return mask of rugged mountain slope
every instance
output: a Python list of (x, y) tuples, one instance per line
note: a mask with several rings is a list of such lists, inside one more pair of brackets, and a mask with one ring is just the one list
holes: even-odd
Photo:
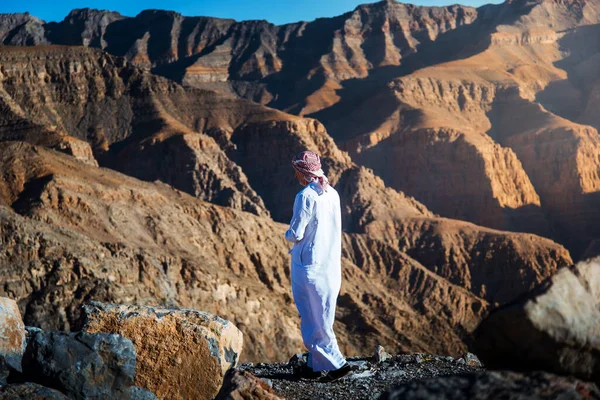
[[(284, 225), (275, 223), (268, 218), (206, 203), (160, 183), (146, 183), (110, 170), (92, 166), (67, 155), (21, 142), (0, 143), (0, 239), (4, 250), (0, 257), (1, 293), (19, 300), (27, 323), (48, 328), (68, 329), (77, 323), (81, 303), (91, 299), (140, 304), (173, 304), (216, 312), (235, 322), (246, 334), (245, 358), (249, 360), (284, 359), (301, 347), (295, 309), (290, 296), (287, 246), (283, 239)], [(413, 258), (389, 245), (365, 235), (346, 235), (344, 239), (344, 285), (340, 300), (338, 332), (345, 352), (355, 354), (372, 350), (380, 343), (397, 350), (411, 349), (456, 353), (465, 350), (464, 335), (474, 329), (487, 308), (488, 302), (472, 293), (477, 292), (496, 301), (515, 298), (532, 282), (541, 280), (553, 273), (557, 263), (564, 265), (570, 261), (561, 247), (539, 238), (531, 241), (519, 235), (491, 232), (478, 235), (464, 226), (460, 235), (465, 242), (474, 241), (482, 257), (500, 257), (506, 263), (504, 269), (493, 262), (479, 264), (480, 269), (461, 272), (478, 283), (484, 265), (496, 275), (484, 277), (490, 286), (498, 280), (513, 292), (494, 293), (457, 279), (458, 271), (449, 277), (455, 284), (431, 271)], [(422, 239), (411, 246), (417, 258), (434, 249), (441, 258), (456, 251), (447, 241), (453, 241), (452, 233), (419, 232), (416, 228), (411, 234)], [(436, 220), (416, 222), (430, 230)], [(453, 263), (465, 265), (458, 257)]]
[[(239, 22), (201, 17), (184, 17), (176, 13), (148, 9), (132, 19), (109, 11), (75, 10), (62, 22), (46, 24), (26, 14), (0, 17), (4, 44), (54, 43), (98, 47), (179, 82), (244, 97), (302, 115), (311, 115), (323, 122), (339, 146), (350, 153), (353, 160), (372, 169), (389, 185), (410, 195), (443, 216), (467, 220), (493, 228), (531, 232), (562, 241), (578, 256), (598, 236), (595, 205), (597, 162), (593, 160), (596, 130), (600, 123), (594, 111), (597, 100), (597, 24), (600, 20), (596, 1), (516, 0), (475, 9), (458, 6), (439, 8), (417, 7), (389, 1), (361, 6), (339, 17), (279, 26), (262, 21)], [(201, 131), (231, 146), (222, 149), (249, 174), (265, 174), (264, 168), (233, 154), (242, 134), (262, 129), (266, 126), (242, 127), (239, 122), (224, 121), (222, 112), (210, 132), (205, 129), (216, 116), (190, 117), (198, 108), (194, 99), (184, 113), (166, 105), (163, 92), (154, 118), (139, 122), (145, 131), (150, 124), (160, 135), (123, 147), (119, 162), (123, 171), (147, 180), (157, 174), (152, 166), (131, 154), (143, 154), (146, 161), (166, 152), (197, 166), (214, 162), (197, 155), (207, 138), (186, 136), (182, 152), (181, 137), (172, 133), (186, 129), (172, 126), (171, 115), (193, 131)], [(224, 184), (221, 179), (187, 171), (185, 178), (170, 176), (168, 171), (161, 171), (161, 179), (200, 197), (208, 190), (199, 182), (216, 181), (221, 188), (239, 185), (235, 178)], [(283, 221), (285, 214), (272, 208), (289, 194), (262, 190), (258, 175), (249, 179), (277, 220)], [(254, 194), (238, 188), (243, 194), (215, 201), (260, 213), (262, 206)], [(529, 135), (512, 116), (516, 113), (537, 124)], [(561, 173), (548, 174), (556, 162), (569, 162), (580, 159)], [(569, 152), (552, 144), (557, 140), (575, 143), (584, 140)], [(268, 118), (280, 120), (288, 131), (291, 117), (273, 114)], [(556, 125), (567, 131), (560, 140), (549, 133)], [(531, 146), (545, 146), (544, 156), (528, 154)], [(307, 131), (322, 132), (323, 128), (316, 124)], [(196, 92), (204, 104), (209, 94)], [(517, 104), (532, 105), (516, 111)], [(231, 99), (233, 109), (241, 106)], [(538, 103), (546, 110), (535, 111)]]
[(593, 2), (526, 2), (514, 1), (498, 6), (481, 7), (477, 20), (469, 27), (485, 47), (469, 57), (429, 67), (395, 79), (351, 107), (340, 107), (315, 115), (323, 121), (338, 144), (350, 153), (354, 161), (372, 168), (386, 183), (411, 195), (439, 214), (502, 229), (532, 232), (557, 239), (568, 246), (578, 258), (600, 232), (596, 229), (600, 215), (596, 207), (600, 168), (596, 155), (600, 150), (593, 108), (597, 100), (593, 92), (598, 75), (593, 67), (599, 48), (593, 34), (600, 19)]
[[(569, 254), (560, 244), (529, 234), (511, 234), (436, 216), (413, 197), (391, 188), (370, 169), (356, 165), (316, 119), (298, 117), (215, 91), (184, 87), (97, 49), (61, 46), (0, 47), (0, 197), (3, 246), (9, 250), (0, 256), (5, 294), (18, 298), (30, 324), (69, 329), (77, 320), (79, 303), (89, 299), (150, 304), (165, 303), (199, 308), (225, 315), (243, 329), (249, 341), (247, 360), (283, 359), (300, 348), (296, 316), (289, 292), (287, 246), (282, 238), (297, 186), (288, 164), (293, 153), (308, 148), (322, 153), (327, 174), (343, 198), (345, 282), (338, 315), (340, 340), (346, 353), (365, 353), (380, 343), (393, 349), (457, 352), (465, 349), (464, 337), (477, 325), (489, 304), (511, 301), (571, 261)], [(315, 79), (352, 80), (374, 86), (373, 95), (395, 100), (371, 114), (373, 123), (388, 112), (395, 114), (378, 133), (368, 131), (369, 122), (349, 124), (344, 132), (333, 118), (328, 120), (340, 142), (362, 163), (370, 165), (361, 155), (383, 148), (377, 160), (405, 163), (388, 140), (414, 140), (416, 147), (407, 146), (406, 159), (427, 155), (436, 161), (435, 169), (454, 168), (451, 177), (438, 180), (450, 204), (443, 213), (463, 216), (461, 207), (471, 207), (473, 220), (479, 219), (494, 227), (532, 226), (545, 235), (548, 218), (541, 211), (545, 192), (538, 189), (526, 162), (518, 159), (520, 152), (504, 131), (493, 135), (493, 116), (501, 112), (497, 83), (480, 76), (478, 85), (441, 85), (413, 76), (386, 84), (393, 75), (449, 56), (434, 51), (438, 37), (451, 42), (453, 29), (476, 16), (462, 7), (425, 9), (388, 2), (358, 8), (356, 12), (336, 19), (276, 28), (261, 22), (237, 23), (204, 18), (185, 19), (174, 14), (148, 11), (133, 19), (87, 10), (72, 13), (64, 23), (40, 25), (50, 42), (68, 31), (73, 43), (100, 47), (160, 73), (188, 72), (190, 58), (194, 58), (197, 81), (226, 74), (240, 74), (232, 89), (266, 87), (294, 76), (286, 57), (294, 57), (326, 28), (332, 30), (341, 50), (326, 56), (328, 49), (311, 48), (300, 69)], [(245, 40), (259, 32), (259, 54), (270, 31), (275, 28), (274, 44), (283, 64), (263, 62)], [(170, 40), (195, 31), (198, 49), (181, 59), (174, 51), (183, 42)], [(438, 208), (444, 205), (416, 184), (410, 189)], [(418, 97), (418, 87), (438, 89), (438, 98)], [(179, 21), (164, 37), (161, 19)], [(372, 43), (361, 42), (372, 35), (375, 25), (384, 33)], [(466, 165), (474, 177), (468, 182), (456, 160)], [(400, 49), (407, 52), (408, 65), (393, 55)], [(6, 28), (7, 37), (17, 37), (18, 26)], [(136, 40), (113, 41), (127, 32)], [(329, 110), (345, 110), (345, 99)], [(388, 48), (378, 55), (378, 39)], [(333, 63), (342, 51), (347, 61)], [(431, 106), (430, 113), (418, 109), (419, 104)], [(298, 88), (314, 90), (300, 79)], [(358, 107), (356, 115), (370, 112)], [(508, 84), (501, 96), (510, 95)], [(360, 143), (360, 152), (349, 144)], [(431, 142), (440, 146), (431, 152)]]
[[(69, 328), (77, 321), (80, 303), (90, 299), (146, 304), (176, 304), (218, 312), (236, 323), (246, 334), (246, 359), (283, 359), (300, 347), (296, 313), (289, 292), (287, 244), (283, 240), (284, 226), (265, 218), (205, 203), (162, 184), (145, 183), (110, 170), (93, 167), (62, 154), (18, 142), (0, 144), (0, 163), (3, 173), (0, 185), (3, 201), (1, 232), (3, 249), (1, 261), (2, 293), (18, 299), (28, 323), (50, 328)], [(344, 289), (340, 302), (340, 337), (346, 352), (353, 353), (374, 348), (378, 342), (400, 349), (413, 348), (457, 352), (463, 349), (462, 333), (473, 329), (487, 306), (484, 300), (430, 272), (411, 258), (367, 237), (354, 235), (345, 237)]]
[[(113, 12), (86, 9), (73, 11), (62, 22), (35, 25), (44, 32), (38, 40), (46, 39), (49, 43), (98, 47), (182, 83), (202, 87), (218, 88), (302, 114), (313, 112), (336, 103), (339, 97), (335, 93), (341, 81), (354, 78), (365, 78), (373, 68), (402, 65), (404, 59), (447, 32), (472, 22), (478, 16), (474, 8), (460, 6), (440, 7), (416, 7), (387, 0), (376, 4), (360, 6), (353, 11), (339, 17), (279, 26), (275, 26), (265, 21), (250, 21), (240, 22), (202, 17), (186, 17), (173, 12), (154, 10), (144, 11), (134, 18), (125, 18)], [(11, 19), (5, 17), (7, 26), (11, 26)], [(13, 22), (13, 32), (20, 26)]]
[[(26, 14), (1, 16), (3, 43), (12, 44), (52, 43), (98, 47), (178, 82), (245, 97), (302, 115), (311, 114), (326, 125), (338, 145), (358, 163), (372, 168), (387, 184), (410, 195), (443, 216), (467, 220), (493, 228), (531, 232), (562, 241), (578, 256), (598, 234), (594, 196), (599, 165), (593, 159), (596, 132), (577, 124), (582, 123), (597, 128), (600, 123), (595, 115), (598, 43), (595, 24), (600, 21), (595, 2), (539, 0), (528, 2), (517, 0), (475, 9), (458, 6), (439, 8), (417, 7), (389, 1), (361, 6), (339, 17), (279, 26), (262, 21), (239, 22), (201, 17), (184, 17), (176, 13), (148, 9), (132, 19), (108, 11), (74, 10), (63, 22), (46, 24)], [(198, 91), (189, 97), (163, 83), (147, 116), (139, 117), (137, 109), (118, 121), (137, 119), (120, 127), (122, 137), (109, 139), (109, 145), (139, 130), (156, 132), (143, 141), (129, 141), (112, 149), (121, 151), (115, 164), (100, 163), (150, 181), (155, 176), (201, 198), (261, 213), (261, 201), (234, 178), (215, 177), (199, 168), (210, 163), (224, 164), (223, 157), (208, 159), (197, 150), (209, 146), (206, 137), (179, 136), (186, 128), (207, 134), (230, 147), (221, 148), (249, 174), (266, 174), (265, 168), (234, 153), (242, 135), (264, 129), (266, 125), (242, 126), (241, 120), (231, 121), (221, 106), (198, 118), (198, 103), (205, 105), (213, 94)], [(542, 104), (546, 110), (567, 119), (559, 123), (536, 112), (535, 106), (519, 112), (523, 117), (536, 122), (535, 132), (548, 131), (562, 124), (570, 132), (581, 132), (559, 139), (574, 142), (583, 134), (586, 143), (567, 154), (563, 148), (551, 149), (554, 138), (544, 139), (546, 157), (526, 153), (534, 138), (514, 122), (512, 104)], [(304, 122), (232, 100), (229, 107), (246, 109), (240, 114), (267, 113), (269, 120), (283, 121), (275, 129), (323, 132), (323, 126), (304, 127)], [(249, 178), (277, 220), (284, 221), (288, 213), (273, 208), (280, 204), (287, 211), (289, 193), (261, 190), (262, 175)], [(172, 160), (166, 160), (160, 173), (150, 160), (163, 153), (188, 160), (192, 168), (174, 177)], [(74, 121), (101, 145), (104, 127), (90, 126), (97, 115)], [(581, 159), (566, 171), (548, 176), (552, 163)], [(217, 198), (206, 193), (236, 186), (238, 194)], [(240, 174), (226, 166), (228, 176)], [(588, 177), (579, 184), (577, 175)], [(144, 99), (138, 107), (148, 108)]]
[[(429, 269), (437, 270), (453, 263), (452, 257), (461, 253), (462, 233), (478, 236), (481, 229), (458, 221), (431, 220), (432, 214), (418, 202), (389, 188), (369, 171), (353, 164), (348, 155), (340, 151), (319, 122), (286, 114), (242, 100), (233, 99), (209, 92), (183, 88), (164, 79), (151, 75), (98, 51), (66, 47), (41, 47), (33, 54), (31, 50), (15, 48), (0, 50), (0, 59), (4, 59), (4, 71), (0, 84), (5, 93), (5, 102), (13, 112), (0, 127), (4, 139), (23, 139), (57, 148), (64, 147), (66, 134), (89, 141), (100, 164), (149, 181), (160, 180), (202, 199), (263, 215), (269, 213), (279, 222), (288, 222), (297, 184), (289, 170), (289, 160), (292, 154), (306, 148), (317, 150), (323, 157), (330, 180), (339, 190), (344, 201), (344, 227), (347, 232), (367, 233), (396, 247), (421, 241), (430, 229), (442, 236), (447, 229), (450, 233), (442, 255), (419, 250)], [(545, 255), (533, 264), (548, 273), (569, 258), (564, 251), (553, 244), (540, 241), (541, 249), (553, 248), (558, 260), (550, 262)], [(421, 232), (411, 239), (406, 223), (409, 218), (425, 219)], [(464, 249), (468, 255), (459, 257), (459, 264), (477, 268), (481, 260), (470, 255), (470, 249)], [(523, 281), (512, 294), (528, 289), (531, 282)], [(518, 267), (513, 271), (516, 277), (522, 275)], [(528, 254), (518, 256), (529, 260)], [(497, 301), (493, 294), (489, 300)]]
[[(151, 180), (159, 179), (200, 198), (260, 214), (267, 214), (261, 200), (250, 187), (241, 169), (230, 161), (211, 138), (192, 131), (165, 112), (165, 103), (159, 101), (171, 91), (173, 97), (184, 96), (183, 89), (169, 82), (138, 70), (119, 60), (98, 51), (65, 47), (42, 47), (31, 49), (5, 47), (0, 50), (2, 69), (0, 73), (0, 101), (4, 110), (0, 127), (0, 139), (26, 139), (34, 143), (53, 145), (66, 135), (91, 142), (96, 158), (103, 164), (110, 164), (134, 176)], [(148, 157), (174, 147), (178, 148), (159, 162)], [(176, 168), (173, 167), (173, 157), (177, 157)], [(195, 113), (195, 118), (202, 119), (202, 114)], [(128, 151), (131, 146), (141, 151)], [(110, 147), (119, 141), (120, 147)]]
[[(358, 169), (344, 152), (340, 152), (321, 124), (314, 120), (300, 118), (242, 100), (227, 97), (208, 91), (184, 88), (168, 80), (152, 75), (100, 51), (73, 47), (49, 46), (32, 49), (7, 47), (0, 49), (0, 61), (3, 67), (0, 77), (0, 91), (6, 111), (0, 123), (0, 140), (23, 140), (56, 148), (63, 147), (74, 138), (89, 142), (94, 155), (100, 164), (148, 181), (160, 180), (201, 199), (266, 216), (269, 209), (277, 221), (288, 222), (294, 194), (298, 190), (288, 162), (295, 152), (308, 148), (318, 150), (325, 160), (331, 180), (336, 185), (339, 181), (353, 200), (346, 204), (345, 215), (348, 220), (362, 220), (363, 225), (375, 218), (364, 216), (367, 206), (355, 207), (367, 201), (376, 214), (382, 217), (394, 208), (392, 215), (430, 215), (426, 208), (409, 198), (387, 188), (368, 171)], [(382, 197), (370, 190), (372, 185), (377, 188)], [(281, 186), (279, 190), (273, 190), (273, 182)], [(359, 182), (368, 180), (374, 181), (366, 185)], [(253, 190), (258, 187), (260, 196)]]

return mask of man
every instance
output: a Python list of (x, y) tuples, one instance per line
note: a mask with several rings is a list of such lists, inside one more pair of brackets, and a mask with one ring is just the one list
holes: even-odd
[(321, 376), (321, 371), (328, 371), (322, 380), (331, 381), (341, 378), (352, 371), (339, 349), (333, 328), (336, 304), (341, 285), (341, 212), (339, 195), (330, 185), (322, 169), (319, 156), (315, 152), (305, 151), (296, 155), (292, 161), (297, 179), (305, 188), (296, 195), (290, 227), (285, 236), (287, 240), (293, 243), (291, 267), (292, 290), (295, 302), (301, 318), (301, 331), (304, 343), (309, 352), (308, 366), (300, 373), (303, 378), (316, 378)]

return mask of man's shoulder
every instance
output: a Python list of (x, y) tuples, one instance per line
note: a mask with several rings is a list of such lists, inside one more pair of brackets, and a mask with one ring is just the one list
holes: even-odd
[(298, 193), (296, 197), (302, 199), (314, 199), (318, 197), (318, 193), (312, 188), (310, 186), (306, 186), (299, 192)]

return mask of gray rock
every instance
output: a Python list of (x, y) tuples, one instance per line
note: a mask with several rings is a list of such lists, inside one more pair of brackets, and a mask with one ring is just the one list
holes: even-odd
[(511, 372), (484, 371), (474, 373), (435, 378), (410, 382), (385, 393), (379, 398), (383, 400), (477, 400), (500, 399), (506, 400), (545, 399), (578, 400), (600, 398), (600, 391), (595, 384), (582, 382), (572, 378), (561, 377), (542, 372), (523, 374)]
[(488, 368), (515, 370), (541, 370), (564, 375), (571, 375), (586, 380), (600, 381), (600, 258), (581, 263), (573, 267), (561, 269), (545, 283), (523, 298), (494, 311), (480, 324), (475, 333), (474, 349)]
[(21, 384), (12, 384), (0, 387), (0, 398), (3, 400), (71, 400), (62, 393), (56, 390), (33, 383), (23, 383)]
[(136, 357), (135, 349), (131, 341), (116, 334), (99, 334), (52, 332), (35, 332), (31, 337), (23, 358), (24, 378), (28, 381), (32, 381), (58, 390), (75, 399), (105, 398), (120, 399), (127, 399), (131, 396), (130, 389), (134, 382)]

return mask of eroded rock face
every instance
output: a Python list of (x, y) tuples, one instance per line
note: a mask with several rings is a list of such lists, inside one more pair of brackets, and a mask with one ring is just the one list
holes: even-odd
[[(0, 180), (0, 244), (5, 250), (0, 255), (2, 290), (22, 304), (26, 324), (51, 329), (76, 329), (83, 303), (92, 300), (128, 304), (177, 306), (202, 310), (220, 315), (234, 323), (245, 335), (245, 349), (241, 357), (247, 361), (285, 360), (302, 349), (297, 313), (290, 294), (288, 246), (283, 237), (286, 227), (267, 218), (204, 202), (162, 184), (145, 182), (108, 170), (89, 166), (61, 153), (23, 143), (0, 144), (0, 168), (10, 174), (11, 180)], [(467, 351), (462, 335), (475, 329), (488, 307), (488, 302), (471, 291), (466, 274), (484, 265), (476, 250), (486, 241), (500, 260), (510, 255), (511, 262), (490, 267), (481, 279), (500, 274), (512, 289), (510, 295), (516, 296), (529, 288), (530, 280), (545, 279), (554, 267), (538, 267), (536, 274), (523, 276), (529, 265), (537, 266), (556, 258), (555, 263), (571, 263), (565, 250), (552, 242), (531, 236), (526, 242), (521, 236), (501, 232), (480, 236), (481, 228), (455, 220), (438, 226), (436, 218), (422, 217), (405, 221), (399, 237), (410, 238), (409, 246), (419, 248), (415, 255), (430, 254), (447, 262), (446, 274), (462, 284), (452, 283), (416, 259), (398, 250), (398, 239), (378, 239), (365, 234), (347, 234), (344, 240), (344, 287), (340, 298), (337, 331), (339, 343), (346, 355), (374, 352), (380, 343), (392, 352), (417, 350), (458, 355)], [(468, 239), (473, 249), (460, 258), (453, 256)], [(449, 267), (454, 264), (461, 265), (463, 278)], [(493, 245), (506, 242), (514, 244), (506, 247)]]
[(442, 216), (462, 219), (493, 228), (535, 233), (565, 244), (576, 258), (580, 258), (592, 240), (600, 235), (597, 222), (598, 162), (593, 155), (598, 153), (596, 105), (597, 99), (597, 59), (598, 45), (597, 36), (599, 17), (596, 3), (536, 1), (531, 3), (515, 2), (480, 7), (476, 21), (461, 30), (468, 35), (455, 39), (456, 44), (435, 41), (431, 48), (444, 52), (445, 48), (464, 49), (466, 53), (458, 51), (444, 63), (422, 61), (422, 69), (406, 69), (377, 80), (374, 73), (360, 85), (355, 83), (344, 85), (343, 98), (334, 106), (313, 115), (323, 123), (341, 148), (348, 151), (357, 163), (371, 168), (391, 187), (401, 190)]
[(481, 323), (475, 334), (475, 351), (489, 367), (519, 370), (528, 369), (544, 370), (560, 374), (576, 376), (586, 380), (597, 380), (600, 376), (600, 286), (600, 259), (594, 259), (569, 268), (562, 268), (544, 284), (522, 299), (494, 311)]
[(572, 378), (567, 378), (541, 372), (522, 374), (511, 372), (488, 371), (447, 377), (441, 377), (409, 383), (392, 390), (381, 396), (381, 400), (398, 400), (402, 399), (411, 400), (432, 400), (436, 399), (453, 400), (481, 399), (500, 398), (510, 400), (528, 398), (558, 398), (581, 399), (595, 398), (600, 396), (600, 391), (595, 384), (583, 382)]
[(262, 215), (269, 215), (262, 201), (249, 185), (243, 171), (227, 157), (213, 139), (204, 134), (202, 130), (217, 127), (230, 129), (242, 120), (250, 122), (249, 114), (258, 115), (253, 108), (260, 108), (264, 119), (278, 112), (237, 100), (222, 101), (213, 94), (199, 91), (190, 93), (174, 83), (143, 72), (121, 60), (98, 51), (71, 47), (36, 47), (35, 56), (26, 48), (4, 47), (0, 51), (3, 68), (0, 74), (0, 103), (5, 111), (0, 119), (0, 140), (24, 140), (63, 151), (93, 165), (96, 159), (101, 166), (113, 168), (142, 179), (151, 181), (160, 180), (204, 200)]
[[(262, 21), (237, 21), (202, 17), (186, 17), (174, 12), (149, 9), (130, 19), (113, 12), (85, 9), (72, 11), (61, 23), (38, 24), (40, 33), (35, 37), (55, 44), (80, 45), (101, 48), (112, 54), (128, 58), (131, 62), (188, 85), (213, 88), (244, 96), (261, 102), (277, 104), (282, 109), (294, 108), (304, 114), (316, 111), (336, 102), (335, 87), (342, 81), (353, 78), (364, 78), (376, 67), (400, 66), (405, 60), (438, 37), (475, 21), (478, 12), (473, 8), (455, 5), (450, 7), (417, 7), (390, 1), (384, 1), (374, 4), (358, 6), (354, 11), (338, 17), (278, 26)], [(4, 17), (8, 26), (14, 26), (9, 17)], [(288, 82), (299, 82), (295, 86)], [(19, 15), (21, 19), (29, 16)], [(255, 44), (248, 48), (250, 42)]]
[[(264, 21), (236, 21), (199, 17), (188, 18), (174, 12), (148, 10), (131, 19), (104, 10), (74, 10), (62, 23), (34, 25), (42, 30), (41, 38), (55, 44), (75, 44), (103, 49), (136, 65), (184, 84), (244, 97), (296, 114), (316, 117), (358, 164), (372, 168), (388, 185), (412, 197), (432, 211), (445, 217), (462, 219), (496, 229), (535, 233), (563, 243), (578, 259), (600, 233), (595, 205), (598, 200), (598, 120), (595, 111), (598, 99), (597, 52), (598, 3), (537, 1), (484, 6), (476, 10), (468, 7), (418, 7), (387, 1), (361, 6), (342, 16), (276, 27)], [(196, 91), (189, 97), (184, 89), (117, 64), (118, 74), (88, 61), (68, 60), (69, 75), (55, 69), (47, 59), (36, 62), (12, 52), (2, 63), (32, 64), (36, 72), (23, 79), (22, 68), (6, 68), (5, 90), (0, 90), (0, 102), (6, 110), (4, 138), (38, 140), (53, 133), (68, 134), (91, 141), (96, 152), (111, 149), (111, 157), (99, 158), (100, 163), (147, 180), (159, 179), (203, 199), (266, 216), (267, 209), (280, 222), (287, 217), (272, 204), (283, 204), (289, 193), (261, 189), (266, 170), (258, 156), (232, 157), (241, 135), (264, 129), (288, 133), (305, 124), (271, 110)], [(183, 135), (188, 128), (200, 136), (216, 128), (228, 147), (222, 150), (247, 174), (257, 174), (246, 181), (224, 156), (202, 137), (167, 140), (171, 135)], [(19, 38), (14, 28), (33, 18), (25, 14), (1, 17), (6, 38)], [(165, 169), (147, 160), (165, 152), (181, 155), (187, 166), (167, 162)], [(28, 84), (47, 89), (48, 82), (59, 82), (77, 90), (42, 90), (44, 97), (27, 89)], [(298, 140), (281, 152), (287, 160), (296, 148), (307, 143)], [(51, 98), (59, 107), (40, 107), (41, 98)], [(86, 83), (79, 75), (83, 71), (98, 78)], [(369, 215), (348, 218), (354, 226)], [(324, 126), (314, 126), (313, 133), (325, 132)], [(115, 64), (114, 60), (102, 58), (99, 63)]]
[(249, 372), (232, 369), (226, 374), (223, 385), (215, 400), (241, 400), (245, 399), (268, 400), (281, 400), (282, 398), (278, 396), (272, 388), (263, 380), (254, 376)]
[(236, 366), (241, 354), (243, 341), (242, 334), (233, 324), (212, 314), (193, 310), (182, 310), (106, 304), (95, 302), (84, 307), (84, 331), (92, 333), (105, 332), (118, 334), (131, 340), (135, 346), (137, 355), (135, 384), (150, 390), (162, 399), (212, 399), (218, 392), (227, 371)]
[(25, 343), (26, 334), (25, 329), (17, 303), (13, 300), (5, 297), (0, 297), (0, 358), (3, 358), (7, 365), (16, 370), (21, 372), (21, 362), (25, 348)]
[(35, 332), (29, 341), (23, 360), (24, 379), (57, 389), (68, 396), (77, 399), (102, 398), (128, 398), (134, 381), (136, 365), (136, 354), (135, 349), (131, 341), (116, 334), (99, 334), (52, 332)]
[(58, 143), (52, 147), (57, 150), (72, 156), (81, 161), (92, 166), (99, 166), (95, 158), (92, 150), (88, 142), (74, 138), (66, 136), (67, 137), (60, 138)]

